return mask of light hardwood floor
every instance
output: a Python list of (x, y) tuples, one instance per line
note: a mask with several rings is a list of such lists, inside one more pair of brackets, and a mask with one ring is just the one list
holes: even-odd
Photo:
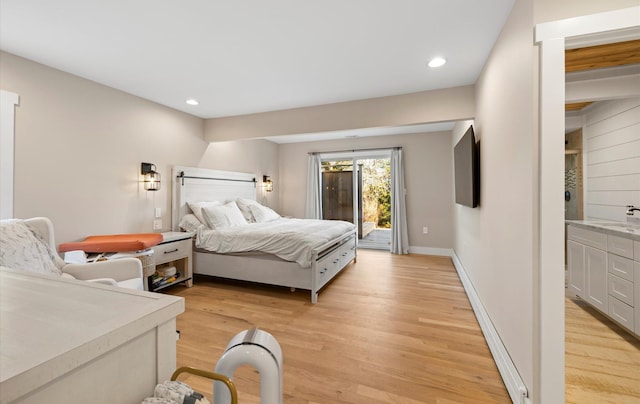
[(565, 375), (566, 403), (609, 403), (613, 404), (640, 403), (640, 341), (629, 334), (583, 301), (567, 298), (565, 302), (566, 327), (565, 334)]
[[(387, 252), (358, 250), (358, 263), (351, 265), (320, 293), (318, 305), (311, 305), (308, 291), (291, 292), (284, 288), (197, 277), (193, 288), (173, 287), (166, 292), (186, 298), (186, 312), (178, 317), (177, 325), (182, 334), (177, 346), (178, 366), (191, 366), (212, 371), (231, 337), (254, 325), (271, 333), (282, 347), (284, 358), (284, 403), (510, 403), (509, 398), (450, 258), (415, 255), (397, 256)], [(240, 367), (235, 374), (241, 403), (259, 403), (259, 376), (252, 368)], [(193, 377), (182, 379), (200, 390), (211, 391), (211, 383)]]

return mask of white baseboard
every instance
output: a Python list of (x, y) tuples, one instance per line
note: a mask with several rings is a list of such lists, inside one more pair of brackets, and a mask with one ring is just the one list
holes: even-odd
[(452, 257), (453, 249), (443, 248), (423, 247), (413, 246), (409, 246), (409, 253), (416, 254), (426, 255), (445, 256)]
[(513, 403), (522, 404), (528, 404), (531, 402), (529, 398), (527, 389), (497, 331), (491, 321), (464, 268), (455, 251), (451, 251), (451, 257), (473, 309), (486, 341)]

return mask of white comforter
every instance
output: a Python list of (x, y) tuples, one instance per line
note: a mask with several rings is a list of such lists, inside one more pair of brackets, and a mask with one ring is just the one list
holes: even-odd
[(196, 247), (219, 253), (232, 253), (254, 251), (258, 251), (275, 255), (287, 261), (294, 261), (303, 267), (309, 267), (313, 258), (314, 249), (344, 234), (354, 230), (355, 226), (351, 223), (343, 221), (280, 218), (274, 221), (263, 223), (254, 223), (244, 226), (234, 226), (211, 230), (200, 227), (197, 232)]

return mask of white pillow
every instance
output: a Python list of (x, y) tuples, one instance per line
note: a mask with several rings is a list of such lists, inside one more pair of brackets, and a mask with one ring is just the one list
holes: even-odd
[(222, 204), (218, 201), (203, 201), (199, 202), (189, 202), (187, 203), (189, 207), (193, 213), (200, 222), (206, 226), (207, 224), (202, 211), (203, 208), (209, 206), (219, 206)]
[(280, 218), (280, 215), (271, 209), (265, 206), (261, 205), (250, 205), (249, 207), (257, 223), (269, 222)]
[(213, 229), (232, 226), (239, 226), (248, 225), (237, 205), (233, 200), (224, 205), (209, 206), (202, 209), (203, 215), (209, 227)]
[(236, 201), (238, 207), (242, 213), (247, 223), (254, 223), (255, 219), (249, 207), (253, 205), (261, 205), (257, 201), (249, 199), (242, 198), (238, 198)]
[(56, 260), (49, 246), (38, 238), (23, 221), (12, 219), (2, 221), (0, 227), (0, 265), (15, 269), (44, 274), (55, 275), (61, 275), (63, 271), (56, 265), (61, 259)]
[(226, 210), (225, 212), (230, 225), (235, 226), (239, 226), (248, 225), (246, 220), (235, 201), (231, 201), (224, 205)]
[(213, 205), (202, 208), (202, 212), (206, 224), (210, 229), (214, 229), (226, 227), (230, 227), (230, 223), (226, 215), (226, 208), (221, 205)]

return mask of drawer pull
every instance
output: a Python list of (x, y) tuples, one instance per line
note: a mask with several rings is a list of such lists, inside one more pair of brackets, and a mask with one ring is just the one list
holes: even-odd
[(165, 251), (164, 254), (168, 254), (172, 253), (177, 252), (180, 250), (176, 248), (176, 249), (168, 251)]

